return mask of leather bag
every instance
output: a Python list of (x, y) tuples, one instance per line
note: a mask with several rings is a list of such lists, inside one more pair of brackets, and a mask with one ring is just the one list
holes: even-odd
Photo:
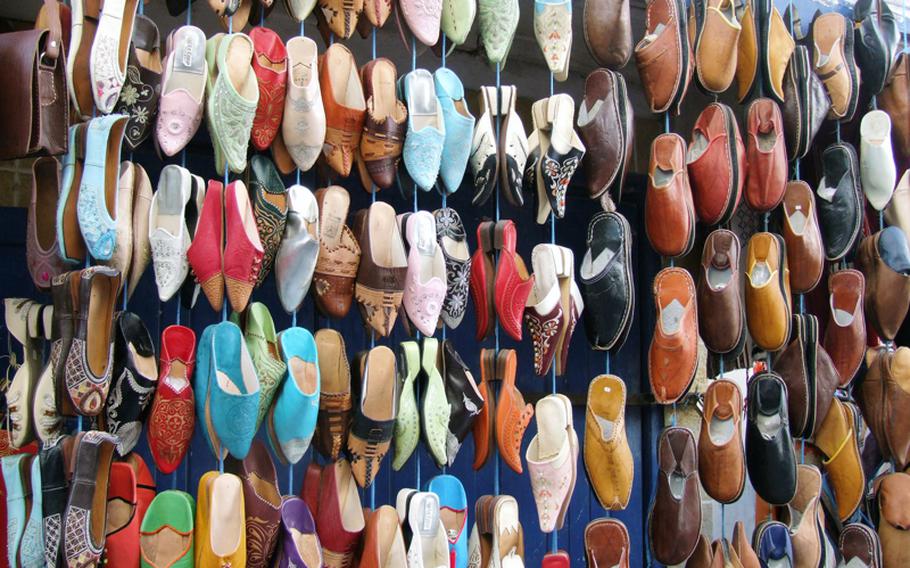
[(810, 314), (798, 314), (793, 317), (793, 338), (774, 364), (774, 369), (783, 378), (788, 390), (788, 411), (791, 434), (796, 438), (811, 439), (824, 420), (830, 408), (839, 379), (837, 371), (830, 357), (819, 342), (817, 318)]
[(26, 30), (0, 34), (0, 58), (5, 68), (5, 78), (14, 88), (0, 89), (0, 124), (4, 124), (4, 136), (0, 137), (0, 160), (47, 155), (59, 155), (66, 152), (69, 114), (65, 67), (65, 55), (62, 39), (59, 6), (56, 0), (44, 0), (50, 29)]

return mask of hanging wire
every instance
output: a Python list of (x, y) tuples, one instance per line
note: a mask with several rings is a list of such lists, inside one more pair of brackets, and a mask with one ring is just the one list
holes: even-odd
[(441, 67), (446, 69), (447, 57), (447, 37), (443, 32), (441, 40)]
[[(501, 63), (497, 63), (496, 68), (495, 80), (496, 84), (496, 109), (495, 113), (496, 119), (495, 123), (496, 139), (498, 141), (500, 137), (501, 125), (501, 107), (502, 103), (501, 82)], [(493, 450), (494, 478), (494, 495), (500, 495), (500, 462), (498, 448), (494, 446)], [(495, 219), (498, 224), (501, 218), (499, 182), (499, 177), (497, 175), (495, 201)], [(494, 323), (495, 353), (498, 355), (500, 348), (500, 333), (498, 319), (494, 312)], [(495, 400), (497, 388), (494, 381), (493, 392), (493, 396)]]

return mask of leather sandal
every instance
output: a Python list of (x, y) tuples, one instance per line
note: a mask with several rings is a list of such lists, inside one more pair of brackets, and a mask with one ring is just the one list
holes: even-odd
[(350, 196), (345, 188), (332, 185), (315, 191), (315, 195), (319, 208), (319, 252), (315, 268), (313, 281), (316, 305), (322, 314), (329, 318), (341, 319), (348, 313), (353, 299), (355, 283), (361, 258), (361, 249), (352, 231), (346, 224), (350, 202)]
[(496, 442), (504, 462), (516, 473), (521, 474), (523, 470), (521, 462), (521, 448), (523, 435), (534, 413), (533, 405), (526, 404), (521, 393), (515, 385), (517, 362), (516, 350), (506, 349), (499, 352), (497, 356), (497, 376), (502, 382), (496, 412)]
[(489, 335), (495, 323), (494, 305), (495, 273), (493, 257), (494, 249), (494, 237), (495, 223), (491, 221), (484, 221), (479, 224), (477, 230), (477, 239), (478, 245), (471, 259), (470, 276), (470, 290), (474, 301), (476, 316), (476, 341), (481, 341)]
[(115, 438), (109, 434), (98, 431), (89, 431), (79, 439), (73, 465), (73, 474), (69, 499), (63, 521), (63, 548), (66, 566), (96, 567), (101, 565), (101, 559), (106, 539), (108, 485), (114, 452)]
[(494, 303), (499, 322), (508, 335), (516, 341), (521, 341), (522, 337), (521, 326), (523, 311), (534, 284), (534, 276), (529, 273), (521, 256), (516, 252), (517, 232), (514, 222), (509, 219), (495, 223), (494, 249), (499, 250), (499, 259), (496, 267)]
[(495, 442), (494, 433), (495, 428), (494, 423), (496, 412), (496, 404), (495, 397), (491, 382), (496, 379), (496, 352), (492, 349), (482, 349), (480, 355), (481, 381), (478, 390), (485, 403), (476, 418), (472, 427), (475, 449), (475, 454), (472, 466), (474, 470), (480, 470), (488, 460), (492, 447)]

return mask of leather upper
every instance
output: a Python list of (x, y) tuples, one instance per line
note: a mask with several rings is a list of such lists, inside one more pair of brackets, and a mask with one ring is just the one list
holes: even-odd
[(656, 400), (662, 404), (674, 403), (687, 392), (694, 378), (697, 362), (698, 322), (694, 282), (686, 269), (669, 267), (662, 270), (654, 278), (653, 293), (657, 319), (648, 355), (648, 366), (650, 385)]
[(701, 498), (699, 492), (699, 477), (697, 467), (697, 452), (695, 439), (689, 428), (671, 427), (663, 430), (659, 438), (657, 454), (659, 467), (656, 492), (649, 516), (649, 541), (656, 560), (666, 565), (681, 564), (692, 554), (697, 544), (702, 520)]
[(850, 252), (856, 243), (863, 217), (863, 199), (860, 186), (858, 161), (855, 149), (848, 142), (839, 142), (825, 149), (822, 156), (823, 174), (817, 192), (817, 202), (820, 223), (828, 260), (838, 260)]
[(892, 140), (898, 153), (905, 157), (910, 156), (910, 70), (910, 55), (900, 52), (893, 67), (891, 77), (881, 92), (877, 99), (880, 108), (888, 113), (892, 121)]
[(744, 267), (745, 271), (745, 300), (748, 330), (755, 344), (768, 351), (778, 351), (784, 346), (790, 335), (790, 320), (792, 312), (789, 279), (789, 272), (784, 242), (780, 236), (765, 232), (758, 232), (751, 237), (747, 247)]
[(882, 230), (871, 236), (864, 238), (861, 242), (856, 255), (856, 266), (865, 275), (866, 285), (864, 299), (864, 308), (867, 322), (883, 340), (893, 340), (903, 322), (910, 307), (910, 276), (893, 270), (883, 259), (880, 248)]
[[(588, 389), (585, 416), (584, 464), (592, 487), (598, 500), (603, 507), (610, 510), (622, 510), (627, 506), (630, 499), (634, 476), (634, 466), (632, 454), (628, 443), (625, 425), (626, 388), (621, 378), (614, 375), (600, 375), (590, 382)], [(612, 554), (619, 551), (606, 549), (605, 553)]]
[(617, 212), (600, 212), (593, 217), (588, 228), (587, 248), (580, 267), (579, 274), (585, 304), (584, 323), (589, 344), (595, 349), (602, 350), (618, 349), (624, 343), (632, 323), (635, 304), (635, 290), (633, 279), (631, 229), (629, 223), (623, 215)]
[(648, 187), (645, 202), (645, 230), (652, 247), (662, 256), (674, 257), (686, 254), (691, 248), (694, 240), (695, 226), (695, 213), (686, 165), (686, 144), (678, 134), (669, 133), (660, 135), (652, 141), (649, 169)]
[(699, 318), (699, 333), (707, 348), (714, 353), (732, 354), (741, 349), (745, 340), (745, 316), (743, 300), (740, 267), (740, 241), (734, 232), (724, 229), (717, 229), (709, 234), (705, 242), (698, 275), (697, 288), (698, 311), (712, 316)]
[(694, 69), (693, 55), (686, 30), (685, 4), (677, 0), (657, 0), (648, 3), (646, 7), (646, 27), (644, 36), (635, 47), (634, 52), (644, 93), (652, 112), (664, 112), (679, 104), (685, 94)]
[(858, 372), (864, 358), (866, 342), (866, 328), (863, 307), (865, 292), (865, 278), (860, 271), (853, 269), (844, 269), (831, 274), (828, 279), (829, 299), (829, 310), (828, 323), (825, 329), (824, 348), (831, 357), (840, 379), (839, 387), (847, 387)]
[(815, 72), (810, 62), (809, 50), (804, 46), (800, 45), (793, 50), (783, 81), (783, 104), (782, 109), (785, 136), (787, 143), (787, 154), (791, 160), (801, 158), (806, 155), (830, 108), (830, 99), (821, 80)]
[(708, 105), (699, 116), (692, 131), (692, 138), (688, 147), (687, 164), (696, 214), (701, 221), (708, 225), (724, 223), (731, 217), (739, 202), (745, 179), (745, 150), (732, 109), (721, 103), (714, 102)]
[(868, 370), (859, 390), (857, 399), (864, 419), (872, 433), (884, 458), (894, 460), (896, 468), (903, 469), (910, 463), (910, 418), (904, 410), (910, 402), (910, 349), (902, 346), (893, 351), (883, 348), (869, 348), (866, 358)]
[(746, 176), (745, 187), (745, 200), (752, 209), (763, 212), (774, 210), (784, 197), (788, 173), (787, 152), (784, 135), (783, 120), (779, 107), (773, 100), (766, 98), (755, 99), (749, 106), (747, 122), (746, 159), (749, 168), (742, 173)]
[(745, 483), (745, 453), (742, 434), (743, 403), (739, 387), (732, 381), (721, 379), (711, 382), (705, 394), (705, 399), (698, 445), (698, 461), (699, 477), (706, 493), (719, 502), (728, 503), (736, 501), (742, 493)]
[(746, 463), (750, 480), (757, 495), (770, 504), (786, 504), (792, 499), (796, 491), (797, 478), (797, 461), (789, 426), (787, 388), (780, 376), (772, 372), (763, 372), (751, 379), (747, 399), (746, 450)]
[(801, 180), (787, 181), (783, 204), (783, 212), (782, 233), (786, 247), (787, 261), (790, 272), (790, 282), (793, 293), (804, 294), (815, 288), (821, 279), (825, 266), (825, 254), (818, 219), (815, 195), (809, 186)]
[(616, 519), (605, 518), (592, 521), (586, 526), (584, 533), (586, 554), (589, 566), (608, 566), (616, 568), (629, 568), (630, 541), (628, 531), (624, 524)]
[(629, 4), (628, 0), (589, 0), (584, 3), (583, 26), (584, 36), (587, 47), (592, 56), (598, 64), (615, 70), (624, 67), (630, 58), (632, 51), (632, 35)]
[(893, 12), (884, 0), (863, 0), (854, 3), (853, 11), (855, 46), (855, 56), (862, 73), (862, 83), (873, 95), (880, 92), (891, 75), (899, 50), (900, 33)]
[(819, 343), (817, 318), (810, 314), (798, 314), (793, 317), (793, 339), (775, 362), (774, 367), (780, 374), (787, 385), (790, 423), (791, 431), (794, 437), (811, 438), (817, 431), (829, 411), (835, 389), (840, 381), (837, 371), (827, 353)]
[[(630, 159), (633, 136), (633, 111), (623, 75), (607, 69), (594, 69), (586, 79), (584, 97), (580, 105), (577, 123), (579, 134), (587, 150), (583, 162), (586, 175), (589, 197), (596, 198), (615, 188), (619, 196)], [(592, 0), (585, 5), (598, 3)]]

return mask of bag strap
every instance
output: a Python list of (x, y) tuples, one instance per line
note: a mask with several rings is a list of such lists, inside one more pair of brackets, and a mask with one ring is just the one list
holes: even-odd
[(44, 5), (47, 12), (47, 18), (50, 36), (48, 41), (45, 45), (44, 56), (55, 61), (60, 56), (62, 45), (62, 28), (60, 18), (59, 5), (57, 0), (44, 0)]

